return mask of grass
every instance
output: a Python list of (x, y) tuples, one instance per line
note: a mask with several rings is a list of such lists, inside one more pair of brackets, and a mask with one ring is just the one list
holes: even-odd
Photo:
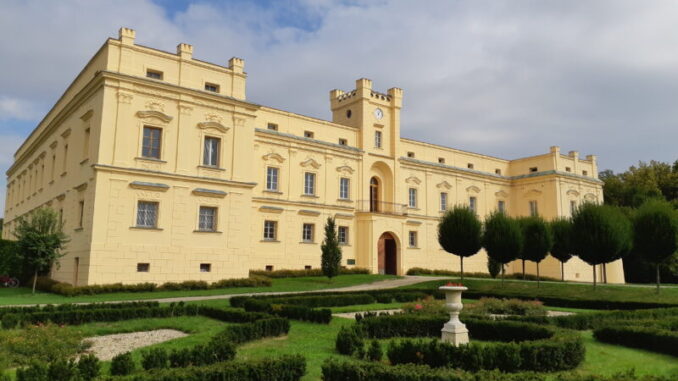
[(33, 295), (30, 288), (20, 288), (12, 289), (4, 288), (0, 289), (0, 305), (43, 304), (52, 304), (135, 300), (156, 299), (195, 296), (231, 295), (247, 293), (270, 292), (315, 291), (324, 289), (345, 287), (370, 283), (378, 281), (399, 278), (395, 276), (389, 275), (355, 274), (357, 275), (341, 275), (329, 280), (325, 277), (313, 277), (283, 278), (273, 279), (272, 287), (249, 287), (183, 291), (165, 291), (130, 293), (113, 293), (87, 296), (67, 297), (49, 293), (37, 292)]
[[(506, 297), (538, 298), (543, 297), (563, 297), (584, 300), (604, 300), (626, 302), (652, 302), (674, 304), (678, 306), (678, 288), (670, 288), (662, 289), (659, 295), (650, 287), (631, 287), (623, 285), (598, 285), (595, 292), (590, 284), (548, 282), (550, 283), (542, 283), (538, 289), (536, 282), (513, 280), (505, 280), (504, 286), (500, 281), (483, 279), (471, 279), (465, 278), (464, 285), (475, 292), (500, 293)], [(427, 288), (436, 288), (447, 281), (429, 281), (427, 282), (401, 287), (406, 289)]]

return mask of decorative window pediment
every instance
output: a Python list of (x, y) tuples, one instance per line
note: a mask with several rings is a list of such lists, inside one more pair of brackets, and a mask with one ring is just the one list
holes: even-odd
[(138, 189), (156, 191), (162, 191), (162, 192), (166, 191), (170, 188), (168, 185), (160, 183), (143, 182), (139, 181), (134, 181), (129, 184), (130, 188)]
[(474, 185), (472, 185), (466, 188), (466, 190), (467, 192), (480, 193), (481, 189), (478, 187)]
[(530, 197), (537, 197), (541, 195), (542, 193), (542, 191), (535, 189), (531, 189), (525, 193), (525, 197), (529, 198)]
[(592, 193), (588, 193), (584, 195), (584, 199), (588, 201), (595, 201), (597, 200), (597, 196), (594, 194)]
[(495, 192), (495, 196), (501, 198), (506, 198), (508, 197), (508, 193), (502, 190), (499, 190), (501, 191)]
[(139, 111), (136, 113), (137, 117), (141, 118), (142, 119), (157, 119), (165, 123), (168, 123), (174, 118), (160, 111), (154, 110), (147, 110), (145, 111)]
[(307, 167), (310, 166), (317, 170), (322, 165), (312, 158), (309, 158), (299, 164), (303, 167)]
[(285, 157), (284, 159), (280, 154), (273, 152), (271, 152), (267, 154), (262, 156), (263, 160), (267, 161), (268, 160), (275, 160), (281, 163), (285, 161)]
[(302, 209), (297, 212), (301, 215), (314, 216), (319, 216), (321, 213), (318, 211), (312, 210), (308, 210)]
[(217, 190), (201, 188), (196, 188), (191, 192), (195, 195), (208, 197), (223, 198), (227, 195), (227, 192), (221, 191), (222, 190)]
[(443, 181), (435, 186), (439, 187), (438, 188), (442, 189), (446, 189), (448, 190), (452, 188), (452, 185), (450, 184), (446, 181)]
[(84, 122), (88, 121), (92, 116), (93, 114), (93, 109), (90, 109), (86, 112), (81, 116), (80, 115), (80, 119)]
[(207, 121), (205, 122), (201, 122), (197, 124), (198, 128), (205, 129), (214, 129), (222, 133), (226, 133), (228, 131), (229, 127), (227, 127), (218, 122), (214, 121)]
[(570, 189), (565, 193), (570, 196), (579, 197), (580, 195), (580, 194), (577, 190), (573, 189)]
[(351, 174), (352, 174), (356, 171), (354, 169), (347, 165), (343, 165), (336, 168), (337, 172)]
[(412, 175), (405, 180), (405, 181), (410, 184), (414, 184), (418, 185), (421, 184), (421, 180), (415, 176), (413, 175)]

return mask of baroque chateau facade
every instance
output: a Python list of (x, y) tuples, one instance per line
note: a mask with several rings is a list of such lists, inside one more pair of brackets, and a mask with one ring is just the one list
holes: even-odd
[[(471, 206), (482, 219), (497, 208), (513, 216), (538, 214), (548, 219), (569, 215), (583, 201), (601, 202), (603, 196), (594, 156), (579, 157), (577, 152), (562, 154), (557, 146), (543, 155), (506, 160), (400, 137), (400, 125), (403, 91), (394, 87), (384, 93), (374, 90), (370, 80), (360, 78), (352, 91), (330, 91), (331, 122), (247, 102), (244, 61), (233, 57), (225, 67), (194, 59), (192, 45), (180, 43), (175, 54), (137, 45), (133, 29), (121, 28), (118, 39), (107, 40), (14, 155), (14, 162), (8, 171), (3, 238), (11, 239), (19, 217), (45, 205), (59, 211), (70, 240), (60, 266), (52, 269), (52, 278), (77, 285), (202, 280), (208, 281), (247, 276), (249, 269), (319, 268), (324, 223), (329, 216), (335, 217), (343, 253), (342, 266), (368, 268), (374, 273), (405, 274), (410, 267), (458, 270), (460, 259), (442, 250), (437, 241), (437, 224), (445, 209), (459, 203)], [(574, 257), (564, 268), (567, 280), (591, 281), (591, 268)], [(486, 255), (482, 252), (465, 260), (465, 271), (487, 272)], [(541, 265), (542, 275), (560, 277), (560, 263), (549, 256)], [(624, 282), (620, 261), (607, 265), (607, 280), (611, 282)], [(507, 272), (519, 271), (519, 263), (513, 263)]]

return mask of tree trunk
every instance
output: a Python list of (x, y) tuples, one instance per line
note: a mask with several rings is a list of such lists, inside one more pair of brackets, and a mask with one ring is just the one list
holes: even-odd
[(522, 279), (525, 280), (525, 273), (526, 275), (525, 268), (525, 259), (522, 259)]
[(660, 292), (660, 269), (659, 264), (656, 264), (656, 291), (658, 295)]
[(595, 292), (596, 286), (596, 266), (594, 265), (592, 265), (593, 271), (593, 288)]
[(32, 291), (32, 294), (35, 294), (36, 287), (37, 281), (38, 272), (36, 269), (34, 276)]
[(539, 289), (540, 285), (540, 275), (539, 266), (539, 262), (536, 263), (537, 269), (537, 286)]
[(501, 264), (501, 283), (503, 287), (504, 284), (504, 277), (505, 271), (504, 264)]
[(607, 276), (606, 267), (606, 263), (604, 263), (602, 264), (603, 272), (602, 276), (603, 278), (603, 283), (606, 284), (607, 284)]
[(561, 262), (561, 281), (565, 282), (564, 281), (564, 262)]
[(460, 255), (461, 267), (461, 281), (463, 285), (464, 277), (464, 273), (463, 258), (465, 257), (461, 256)]

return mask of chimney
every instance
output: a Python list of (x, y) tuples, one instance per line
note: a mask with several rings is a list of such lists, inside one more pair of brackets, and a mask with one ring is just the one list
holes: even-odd
[(229, 70), (230, 69), (235, 73), (244, 73), (244, 60), (240, 58), (234, 57), (232, 57), (228, 62), (229, 66)]
[(189, 60), (192, 58), (193, 50), (193, 46), (189, 44), (183, 43), (181, 43), (177, 45), (177, 55), (178, 55), (183, 59)]
[(121, 27), (119, 30), (119, 40), (122, 44), (129, 45), (134, 45), (135, 35), (135, 30), (129, 28)]

